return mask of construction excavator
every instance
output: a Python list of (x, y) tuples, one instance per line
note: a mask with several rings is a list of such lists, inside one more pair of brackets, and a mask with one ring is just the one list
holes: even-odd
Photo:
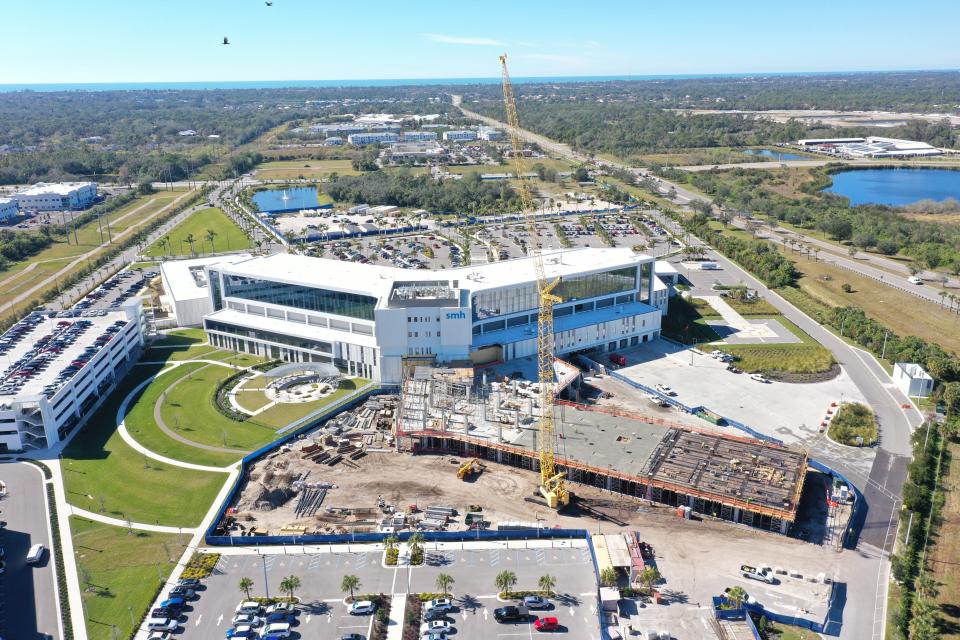
[(499, 57), (501, 67), (503, 96), (515, 175), (528, 231), (533, 244), (528, 251), (534, 259), (538, 292), (538, 366), (540, 419), (538, 431), (538, 452), (540, 476), (539, 490), (550, 508), (558, 509), (567, 505), (572, 497), (566, 486), (564, 471), (557, 471), (555, 463), (556, 437), (554, 419), (555, 353), (553, 307), (563, 300), (555, 291), (560, 282), (559, 277), (552, 280), (547, 277), (543, 256), (542, 243), (534, 214), (535, 208), (523, 165), (523, 148), (515, 98), (507, 64), (507, 57), (505, 53)]
[(458, 468), (457, 475), (458, 479), (465, 480), (474, 473), (479, 474), (487, 467), (477, 458), (472, 458), (463, 464)]

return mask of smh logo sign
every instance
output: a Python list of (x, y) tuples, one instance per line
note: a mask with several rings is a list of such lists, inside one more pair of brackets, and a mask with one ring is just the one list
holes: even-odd
[(467, 317), (464, 311), (460, 310), (460, 311), (446, 313), (446, 320), (464, 319)]

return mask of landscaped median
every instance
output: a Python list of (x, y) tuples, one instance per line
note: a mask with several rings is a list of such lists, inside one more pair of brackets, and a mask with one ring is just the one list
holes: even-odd
[(871, 446), (876, 443), (878, 436), (877, 422), (873, 411), (866, 405), (859, 403), (843, 403), (831, 421), (828, 430), (828, 437), (838, 443), (851, 446)]

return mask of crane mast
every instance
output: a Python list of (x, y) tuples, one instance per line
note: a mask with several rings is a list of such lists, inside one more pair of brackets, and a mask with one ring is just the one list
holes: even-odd
[(560, 282), (560, 277), (550, 281), (547, 276), (542, 251), (542, 245), (535, 218), (531, 213), (534, 209), (533, 199), (523, 169), (519, 120), (512, 86), (506, 62), (507, 57), (504, 53), (500, 58), (502, 77), (502, 86), (508, 133), (511, 143), (514, 169), (518, 182), (523, 212), (527, 214), (526, 222), (533, 247), (527, 249), (533, 254), (538, 292), (538, 330), (537, 339), (540, 419), (538, 433), (538, 453), (540, 472), (540, 491), (551, 508), (561, 508), (569, 503), (570, 495), (566, 487), (564, 472), (557, 472), (555, 462), (556, 437), (554, 418), (554, 365), (555, 355), (553, 307), (563, 299), (553, 292)]

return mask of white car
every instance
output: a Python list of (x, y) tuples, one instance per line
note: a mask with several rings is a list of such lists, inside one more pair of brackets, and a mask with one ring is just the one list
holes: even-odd
[(452, 631), (453, 625), (449, 622), (445, 620), (433, 620), (435, 621), (426, 622), (422, 624), (420, 629), (421, 633), (434, 632), (446, 633)]
[(672, 390), (672, 388), (666, 385), (661, 384), (657, 384), (655, 387), (656, 390), (668, 396), (675, 396), (676, 392)]
[(172, 640), (172, 634), (168, 631), (161, 632), (159, 631), (154, 631), (149, 635), (147, 640)]
[(245, 613), (241, 613), (234, 616), (232, 620), (233, 626), (246, 625), (255, 627), (260, 626), (261, 620), (257, 615)]
[(750, 379), (756, 381), (763, 383), (766, 383), (770, 381), (766, 378), (766, 377), (761, 374), (757, 373), (755, 373), (750, 375)]
[(653, 394), (649, 394), (648, 397), (649, 401), (656, 406), (668, 406), (668, 403), (664, 399), (657, 395)]
[(270, 605), (266, 610), (266, 614), (279, 613), (289, 613), (292, 611), (292, 607), (290, 603), (286, 602), (280, 602)]
[(246, 601), (239, 603), (234, 613), (241, 614), (250, 614), (254, 615), (259, 613), (261, 609), (261, 605), (255, 601)]
[(364, 615), (371, 614), (376, 610), (376, 605), (374, 602), (367, 600), (360, 600), (352, 603), (349, 608), (349, 613), (352, 615)]
[(275, 637), (286, 638), (290, 636), (290, 624), (285, 622), (279, 622), (277, 623), (272, 623), (264, 627), (260, 632), (261, 637), (264, 638), (270, 637), (271, 638)]

